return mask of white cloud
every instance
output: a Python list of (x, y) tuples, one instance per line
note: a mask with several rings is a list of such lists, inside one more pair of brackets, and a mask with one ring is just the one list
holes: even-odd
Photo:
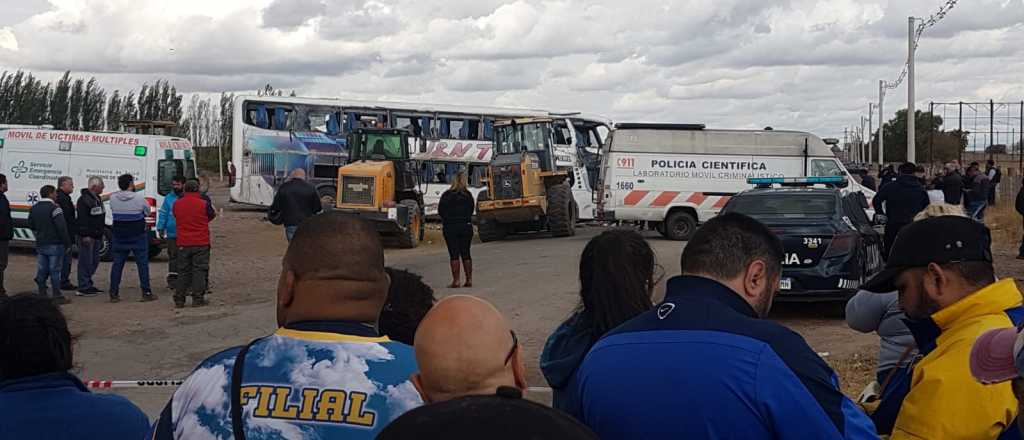
[[(65, 70), (96, 76), (108, 89), (137, 87), (142, 82), (168, 77), (185, 92), (249, 91), (265, 84), (311, 96), (394, 97), (428, 102), (501, 104), (603, 113), (614, 118), (708, 123), (725, 127), (772, 126), (811, 130), (830, 137), (855, 122), (877, 95), (878, 79), (894, 80), (906, 56), (906, 17), (932, 14), (941, 2), (926, 0), (378, 0), (57, 0), (6, 0), (17, 4), (0, 17), (0, 69), (28, 69), (47, 79)], [(1019, 73), (1024, 70), (1024, 0), (977, 0), (959, 3), (942, 22), (927, 31), (918, 52), (918, 100), (1022, 100)], [(903, 106), (897, 89), (886, 107), (893, 113)]]

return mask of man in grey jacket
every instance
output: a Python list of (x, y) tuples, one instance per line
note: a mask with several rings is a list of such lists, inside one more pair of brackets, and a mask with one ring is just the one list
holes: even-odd
[[(865, 333), (876, 332), (880, 337), (880, 346), (876, 371), (876, 378), (880, 385), (884, 382), (892, 370), (905, 364), (911, 360), (913, 353), (906, 353), (907, 349), (915, 347), (915, 341), (910, 331), (903, 321), (906, 317), (899, 305), (897, 292), (878, 294), (865, 291), (860, 291), (846, 303), (846, 322), (850, 328)], [(902, 365), (899, 361), (903, 358)]]

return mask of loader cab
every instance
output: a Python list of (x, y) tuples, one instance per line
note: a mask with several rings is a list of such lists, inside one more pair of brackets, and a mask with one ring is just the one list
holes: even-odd
[(349, 163), (368, 162), (391, 162), (395, 165), (395, 192), (415, 191), (418, 173), (412, 162), (409, 144), (410, 134), (408, 130), (393, 128), (371, 128), (367, 127), (353, 130), (348, 136), (347, 143), (350, 147)]
[(552, 126), (553, 120), (544, 118), (502, 121), (495, 123), (495, 139), (497, 156), (514, 156), (519, 157), (523, 153), (531, 153), (537, 157), (542, 172), (550, 172), (555, 170), (555, 158), (553, 154), (553, 133)]

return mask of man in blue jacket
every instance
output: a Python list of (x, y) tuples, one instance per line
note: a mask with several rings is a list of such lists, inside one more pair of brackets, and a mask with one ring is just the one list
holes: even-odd
[(839, 391), (837, 376), (798, 334), (777, 323), (765, 319), (779, 286), (783, 248), (779, 240), (760, 222), (739, 214), (722, 214), (703, 225), (685, 247), (681, 261), (682, 275), (669, 281), (664, 302), (613, 330), (593, 347), (578, 371), (575, 386), (577, 407), (570, 409), (603, 440), (645, 438), (844, 439), (877, 438), (874, 428), (867, 416)]
[(173, 211), (173, 205), (182, 195), (185, 182), (185, 177), (181, 175), (175, 175), (172, 179), (171, 185), (173, 190), (166, 195), (158, 212), (157, 224), (156, 227), (158, 236), (164, 238), (168, 254), (168, 273), (166, 279), (168, 287), (172, 290), (176, 288), (176, 283), (178, 275), (178, 269), (177, 260), (178, 248), (176, 240), (176, 222)]
[(0, 299), (0, 356), (0, 424), (3, 428), (0, 437), (9, 439), (144, 439), (149, 431), (149, 421), (142, 411), (125, 398), (117, 395), (91, 393), (77, 377), (69, 372), (73, 367), (72, 342), (66, 320), (56, 305), (44, 297), (28, 294), (24, 294)]

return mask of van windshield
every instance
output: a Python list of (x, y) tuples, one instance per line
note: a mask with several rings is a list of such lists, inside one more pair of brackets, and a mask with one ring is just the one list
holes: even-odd
[(158, 192), (161, 196), (165, 196), (172, 191), (172, 181), (175, 175), (182, 175), (187, 179), (192, 178), (196, 178), (196, 171), (194, 163), (190, 160), (178, 159), (163, 159), (158, 162)]

